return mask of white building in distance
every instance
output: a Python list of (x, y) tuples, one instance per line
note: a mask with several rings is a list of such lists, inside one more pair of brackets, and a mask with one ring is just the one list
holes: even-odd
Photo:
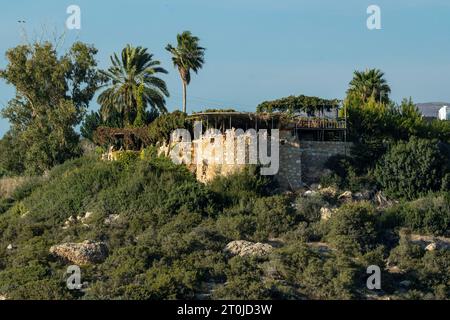
[(443, 106), (443, 107), (439, 109), (438, 114), (438, 119), (441, 120), (450, 120), (450, 108), (447, 106)]

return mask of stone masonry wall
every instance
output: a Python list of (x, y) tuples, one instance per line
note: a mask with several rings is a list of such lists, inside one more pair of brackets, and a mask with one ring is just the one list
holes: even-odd
[(348, 142), (306, 141), (301, 141), (302, 157), (301, 155), (302, 163), (302, 178), (305, 183), (317, 182), (324, 173), (324, 166), (327, 160), (331, 157), (339, 154), (344, 155), (349, 154), (352, 144)]
[[(324, 164), (333, 155), (349, 153), (351, 144), (342, 142), (299, 141), (290, 131), (280, 131), (279, 160), (279, 171), (275, 177), (282, 189), (287, 190), (295, 190), (300, 188), (306, 183), (317, 182), (324, 171)], [(192, 160), (190, 165), (184, 159), (180, 162), (188, 164), (188, 168), (196, 175), (197, 180), (206, 183), (218, 175), (226, 176), (241, 170), (246, 166), (242, 162), (242, 155), (245, 154), (245, 163), (249, 163), (249, 147), (251, 137), (247, 133), (241, 136), (237, 136), (234, 130), (227, 130), (226, 136), (220, 133), (206, 132), (201, 139), (195, 140), (191, 144), (178, 148), (179, 158), (184, 158), (188, 153)], [(165, 145), (160, 148), (160, 152), (168, 156), (173, 149), (173, 145), (170, 147)], [(202, 154), (197, 153), (201, 145)], [(236, 159), (241, 154), (241, 160)], [(201, 158), (199, 162), (197, 156)]]
[(302, 179), (302, 158), (301, 160), (302, 151), (300, 147), (300, 142), (297, 137), (292, 135), (290, 131), (280, 131), (279, 164), (279, 171), (277, 176), (276, 174), (276, 179), (283, 190), (295, 190), (300, 188), (303, 186)]

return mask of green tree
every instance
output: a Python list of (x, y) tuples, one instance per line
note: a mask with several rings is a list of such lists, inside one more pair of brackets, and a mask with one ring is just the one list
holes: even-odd
[(23, 155), (20, 151), (15, 145), (14, 141), (15, 141), (14, 137), (11, 132), (7, 132), (1, 140), (0, 138), (0, 155), (1, 153), (0, 162), (0, 177), (3, 175), (18, 175), (24, 171), (24, 162)]
[(157, 118), (148, 126), (149, 134), (152, 143), (157, 144), (155, 143), (169, 142), (171, 135), (174, 130), (182, 128), (192, 130), (192, 126), (191, 122), (187, 119), (187, 115), (179, 111), (173, 111), (175, 112), (164, 114)]
[(355, 143), (352, 153), (358, 168), (363, 170), (374, 167), (376, 163), (385, 153), (389, 145), (399, 140), (403, 140), (407, 141), (412, 136), (416, 136), (424, 138), (438, 138), (444, 140), (448, 135), (445, 126), (436, 127), (425, 122), (422, 117), (416, 106), (411, 99), (405, 99), (398, 105), (392, 102), (386, 103), (375, 101), (375, 97), (371, 97), (364, 103), (359, 103), (359, 100), (349, 96), (345, 101), (347, 114), (348, 132), (349, 139)]
[[(163, 113), (167, 112), (165, 99), (169, 94), (165, 81), (159, 78), (158, 74), (167, 74), (166, 70), (160, 66), (160, 61), (153, 59), (153, 54), (147, 52), (147, 48), (137, 47), (128, 45), (122, 51), (120, 59), (116, 53), (111, 58), (112, 66), (106, 71), (101, 71), (109, 80), (107, 87), (98, 97), (98, 101), (101, 106), (100, 112), (105, 120), (115, 109), (123, 115), (125, 124), (129, 126), (133, 125), (135, 119), (138, 113), (138, 100), (142, 98), (142, 106), (144, 110), (148, 106)], [(141, 84), (143, 88), (139, 90)], [(142, 94), (138, 93), (142, 90)]]
[(6, 56), (8, 63), (6, 69), (0, 71), (0, 77), (16, 88), (16, 95), (2, 112), (2, 116), (8, 119), (11, 125), (10, 134), (15, 151), (23, 155), (16, 161), (23, 161), (23, 165), (28, 173), (37, 174), (76, 155), (78, 151), (78, 137), (73, 127), (79, 124), (91, 99), (104, 80), (101, 74), (96, 69), (97, 64), (95, 57), (98, 49), (80, 42), (74, 43), (68, 52), (60, 56), (52, 44), (48, 42), (29, 45), (21, 45), (7, 51)]
[(377, 218), (376, 213), (372, 205), (363, 202), (361, 203), (357, 203), (347, 204), (341, 207), (335, 215), (333, 215), (329, 221), (329, 227), (328, 240), (338, 248), (345, 251), (345, 246), (349, 245), (359, 251), (366, 252), (376, 247), (378, 234), (377, 227)]
[(400, 142), (393, 146), (385, 155), (376, 166), (375, 173), (378, 182), (384, 189), (388, 195), (399, 198), (414, 199), (431, 191), (435, 191), (439, 190), (442, 184), (442, 179), (449, 170), (448, 166), (449, 160), (441, 151), (437, 142), (432, 140), (421, 139), (413, 137), (407, 142)]
[(377, 69), (370, 69), (363, 71), (355, 71), (353, 78), (349, 84), (349, 88), (346, 95), (351, 95), (357, 98), (363, 103), (367, 101), (371, 96), (378, 102), (382, 102), (386, 103), (389, 102), (389, 93), (392, 91), (384, 78), (384, 74), (381, 70)]
[(192, 35), (190, 31), (185, 31), (182, 33), (177, 35), (177, 48), (169, 44), (166, 46), (166, 50), (172, 54), (172, 59), (174, 67), (178, 68), (182, 82), (183, 88), (183, 112), (186, 113), (187, 99), (187, 85), (189, 85), (191, 78), (190, 72), (191, 70), (197, 73), (202, 67), (204, 63), (204, 56), (205, 48), (199, 46), (199, 38)]
[(80, 132), (83, 137), (88, 139), (92, 141), (93, 139), (93, 135), (97, 128), (101, 126), (105, 127), (116, 128), (124, 128), (124, 123), (121, 114), (114, 110), (113, 110), (105, 120), (98, 111), (91, 111), (91, 113), (86, 115), (82, 124), (80, 128)]
[(142, 83), (138, 86), (136, 95), (137, 99), (137, 113), (136, 117), (134, 121), (134, 126), (136, 127), (140, 127), (144, 126), (144, 103), (143, 99), (144, 91), (145, 87), (144, 87), (143, 83)]
[(421, 114), (417, 107), (411, 99), (403, 99), (403, 100), (399, 107), (399, 112), (397, 130), (399, 138), (406, 139), (413, 135), (418, 136), (424, 125), (424, 122)]

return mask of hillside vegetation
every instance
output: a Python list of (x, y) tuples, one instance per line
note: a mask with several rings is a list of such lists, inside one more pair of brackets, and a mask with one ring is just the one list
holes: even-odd
[[(401, 297), (449, 298), (449, 250), (427, 251), (411, 242), (399, 240), (399, 231), (403, 227), (445, 236), (450, 224), (450, 197), (437, 193), (405, 205), (395, 205), (383, 210), (370, 201), (343, 201), (325, 191), (306, 196), (293, 194), (273, 195), (269, 190), (275, 190), (273, 182), (260, 176), (254, 168), (227, 178), (219, 178), (208, 185), (199, 184), (184, 167), (174, 165), (167, 159), (154, 157), (114, 162), (102, 162), (93, 157), (82, 157), (56, 167), (43, 179), (32, 179), (18, 187), (9, 199), (3, 199), (3, 212), (0, 216), (0, 293), (11, 299), (144, 299), (211, 298), (263, 299), (270, 298), (363, 298), (367, 296), (365, 270), (369, 264), (386, 265), (387, 261), (403, 269), (400, 275), (383, 270), (383, 294)], [(106, 242), (108, 254), (103, 262), (82, 266), (82, 280), (87, 283), (82, 291), (68, 290), (64, 280), (69, 262), (48, 252), (52, 245), (64, 243), (79, 243), (85, 240)], [(237, 239), (270, 243), (275, 247), (269, 254), (261, 256), (232, 256), (224, 251), (226, 244)], [(321, 207), (336, 206), (338, 211), (327, 220), (321, 219)], [(406, 280), (412, 283), (408, 290), (401, 290), (399, 283)], [(81, 219), (88, 213), (88, 219)]]

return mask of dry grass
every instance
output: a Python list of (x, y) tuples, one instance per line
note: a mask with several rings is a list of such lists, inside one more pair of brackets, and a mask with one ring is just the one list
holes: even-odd
[(27, 181), (28, 178), (24, 177), (5, 177), (0, 179), (0, 198), (7, 198), (11, 197), (15, 189)]

